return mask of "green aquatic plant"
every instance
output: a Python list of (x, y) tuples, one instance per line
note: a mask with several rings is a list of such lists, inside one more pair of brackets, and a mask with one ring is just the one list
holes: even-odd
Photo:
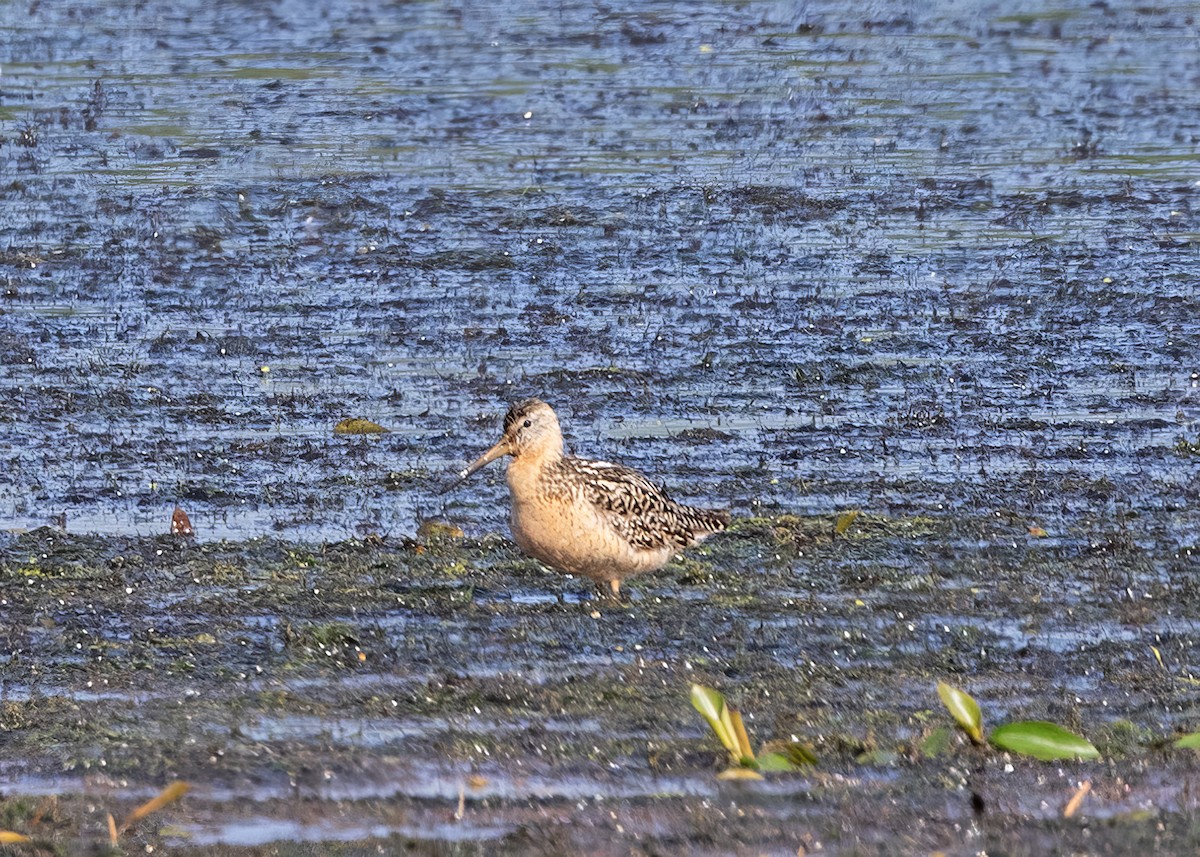
[(958, 724), (976, 744), (988, 743), (999, 749), (1047, 761), (1070, 759), (1099, 759), (1100, 753), (1089, 741), (1056, 724), (1045, 721), (1021, 721), (1000, 725), (987, 734), (984, 730), (982, 712), (977, 702), (967, 692), (940, 681), (936, 692)]
[(963, 691), (944, 682), (938, 682), (937, 691), (943, 703), (959, 725), (976, 744), (982, 744), (984, 740), (981, 709), (973, 697)]
[(730, 755), (732, 763), (730, 768), (718, 775), (722, 779), (762, 779), (761, 772), (784, 771), (793, 771), (808, 765), (815, 765), (817, 760), (811, 750), (797, 742), (787, 742), (774, 749), (756, 756), (739, 712), (729, 707), (721, 693), (710, 688), (695, 684), (691, 688), (691, 703), (707, 721)]
[(1074, 758), (1089, 759), (1099, 758), (1099, 751), (1087, 740), (1054, 723), (1043, 721), (1022, 721), (1001, 725), (992, 731), (989, 739), (994, 746), (1008, 751), (1030, 756), (1045, 761), (1051, 761)]
[(1200, 732), (1195, 732), (1183, 736), (1173, 741), (1172, 746), (1177, 749), (1187, 749), (1200, 750)]

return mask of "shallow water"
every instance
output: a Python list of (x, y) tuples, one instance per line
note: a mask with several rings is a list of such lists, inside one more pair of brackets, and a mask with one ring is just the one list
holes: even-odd
[[(865, 14), (837, 4), (712, 6), (550, 4), (453, 10), (434, 4), (267, 5), (187, 4), (132, 19), (126, 6), (50, 2), (2, 11), (9, 56), (3, 70), (5, 262), (3, 416), (11, 450), (0, 515), (13, 528), (66, 520), (69, 531), (161, 533), (178, 501), (205, 538), (281, 533), (308, 538), (412, 532), (420, 515), (449, 515), (479, 531), (504, 527), (499, 470), (442, 500), (430, 489), (493, 439), (508, 401), (539, 394), (560, 408), (574, 450), (646, 467), (686, 496), (751, 509), (1003, 507), (1059, 530), (1098, 500), (1085, 494), (1099, 479), (1109, 509), (1173, 509), (1170, 538), (1196, 528), (1194, 460), (1173, 454), (1177, 440), (1197, 438), (1196, 218), (1198, 105), (1195, 53), (1174, 48), (1196, 36), (1186, 5), (1131, 10), (1080, 4), (878, 5)], [(366, 416), (394, 430), (381, 438), (334, 438), (331, 427), (344, 416)]]
[[(747, 682), (775, 689), (799, 675), (861, 738), (861, 701), (890, 695), (906, 712), (925, 710), (931, 678), (949, 670), (993, 689), (997, 709), (1055, 715), (1077, 694), (1091, 723), (1127, 718), (1156, 731), (1195, 728), (1196, 533), (1200, 531), (1200, 73), (1195, 10), (1187, 3), (178, 3), (164, 7), (48, 1), (0, 6), (0, 608), (14, 617), (0, 650), (0, 698), (40, 706), (46, 697), (105, 711), (190, 696), (170, 682), (208, 662), (214, 680), (195, 693), (245, 705), (295, 660), (298, 613), (315, 626), (341, 622), (391, 653), (378, 692), (410, 694), (450, 673), (548, 694), (565, 672), (583, 682), (634, 669), (643, 659), (670, 665), (671, 693), (620, 674), (651, 697), (623, 724), (624, 703), (611, 687), (596, 713), (514, 710), (492, 697), (482, 726), (455, 701), (420, 713), (483, 742), (561, 718), (571, 743), (597, 730), (617, 772), (605, 788), (641, 813), (631, 842), (670, 842), (682, 825), (720, 854), (710, 758), (673, 750), (674, 777), (702, 784), (659, 812), (644, 761), (625, 744), (660, 731), (658, 742), (705, 737), (671, 702), (691, 679), (687, 663), (730, 692)], [(595, 628), (573, 583), (520, 564), (485, 535), (504, 534), (507, 500), (498, 465), (442, 496), (438, 490), (496, 436), (509, 402), (533, 394), (551, 401), (576, 453), (623, 461), (664, 480), (677, 496), (739, 515), (827, 515), (857, 507), (897, 528), (836, 546), (764, 531), (639, 586), (631, 618)], [(342, 709), (369, 691), (336, 645), (282, 686), (327, 707), (263, 704), (260, 720), (209, 713), (213, 740), (260, 746), (318, 766), (383, 745), (479, 759), (445, 738), (406, 735), (418, 718), (353, 732), (379, 713)], [(241, 828), (221, 820), (245, 796), (284, 801), (291, 771), (244, 761), (245, 781), (207, 778), (199, 756), (181, 767), (198, 784), (194, 843), (424, 832), (457, 842), (453, 821), (426, 807), (354, 808), (314, 826), (270, 805)], [(887, 844), (889, 818), (869, 817), (891, 787), (834, 752), (846, 779), (811, 808), (767, 806), (745, 848), (778, 846), (772, 821), (801, 813), (832, 849)], [(590, 841), (525, 838), (543, 819), (537, 794), (517, 789), (464, 837), (553, 852)], [(323, 573), (294, 557), (352, 537), (386, 535), (383, 558), (371, 558), (334, 586), (336, 604), (308, 594)], [(421, 521), (436, 516), (484, 538), (438, 559), (387, 558)], [(164, 535), (176, 503), (191, 515), (201, 546), (228, 553), (178, 556)], [(559, 748), (538, 783), (588, 782), (596, 773), (563, 770), (580, 746)], [(392, 430), (379, 437), (342, 437), (332, 427), (344, 417), (368, 417)], [(28, 570), (81, 555), (84, 570), (47, 579)], [(751, 696), (773, 719), (796, 718), (797, 702)], [(123, 800), (169, 767), (131, 769)], [(102, 540), (45, 546), (61, 524)], [(1151, 790), (1195, 810), (1187, 789), (1156, 780)], [(904, 779), (924, 811), (945, 799)], [(840, 800), (862, 827), (834, 834)], [(712, 653), (732, 640), (749, 662)]]

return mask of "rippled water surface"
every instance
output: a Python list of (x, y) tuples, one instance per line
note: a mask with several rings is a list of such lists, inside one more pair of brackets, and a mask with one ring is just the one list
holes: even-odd
[[(9, 455), (0, 513), (12, 526), (36, 527), (65, 513), (69, 531), (160, 532), (174, 502), (186, 506), (202, 536), (250, 536), (270, 530), (317, 538), (413, 530), (417, 515), (444, 511), (429, 486), (492, 441), (507, 402), (536, 394), (560, 407), (575, 450), (645, 466), (687, 494), (748, 509), (1008, 507), (1043, 521), (1103, 502), (1133, 509), (1175, 507), (1194, 526), (1195, 464), (1173, 450), (1197, 435), (1196, 154), (1200, 118), (1195, 26), (1188, 6), (921, 4), (571, 5), (216, 3), (146, 7), (48, 2), (5, 6), (2, 96), (4, 189), (3, 412)], [(490, 483), (454, 494), (448, 512), (480, 529), (502, 527), (497, 469)], [(367, 416), (394, 431), (380, 440), (336, 439), (330, 429), (345, 416)]]

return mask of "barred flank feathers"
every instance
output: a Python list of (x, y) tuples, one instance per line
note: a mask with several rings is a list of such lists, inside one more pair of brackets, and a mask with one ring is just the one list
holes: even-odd
[(729, 520), (728, 511), (701, 509), (681, 504), (671, 499), (663, 488), (654, 484), (633, 469), (607, 462), (564, 457), (553, 465), (556, 472), (549, 474), (549, 478), (563, 494), (575, 489), (581, 490), (587, 500), (606, 513), (612, 526), (633, 545), (652, 550), (669, 546), (682, 549), (697, 543), (707, 536), (724, 530)]

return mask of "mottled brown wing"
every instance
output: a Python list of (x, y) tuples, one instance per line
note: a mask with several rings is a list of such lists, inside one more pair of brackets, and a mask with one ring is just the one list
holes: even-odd
[(586, 499), (600, 509), (621, 536), (637, 547), (653, 550), (669, 547), (682, 549), (694, 543), (697, 537), (723, 530), (728, 516), (722, 512), (697, 509), (679, 504), (670, 498), (663, 489), (632, 469), (607, 462), (565, 458), (563, 464), (575, 471)]

